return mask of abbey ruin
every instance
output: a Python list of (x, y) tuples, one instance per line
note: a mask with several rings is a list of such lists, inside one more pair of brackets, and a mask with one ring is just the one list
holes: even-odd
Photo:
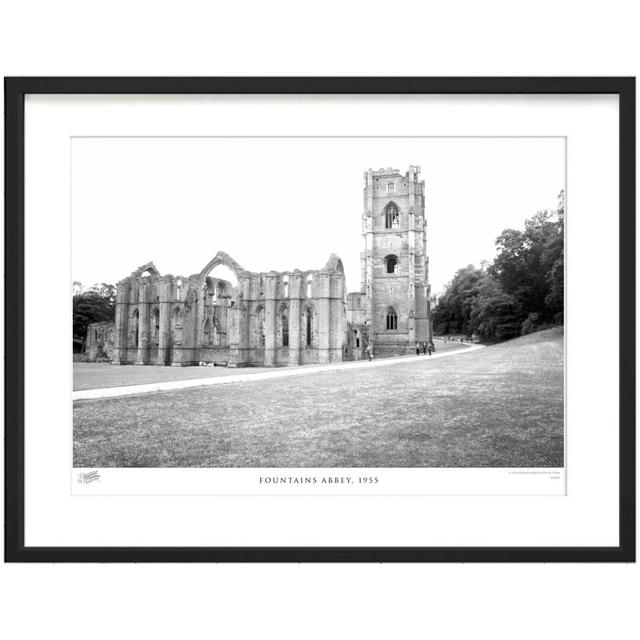
[[(334, 253), (320, 270), (251, 272), (244, 269), (228, 255), (220, 251), (199, 273), (186, 277), (161, 274), (152, 262), (145, 264), (117, 283), (115, 322), (90, 324), (85, 349), (91, 360), (109, 360), (114, 364), (185, 366), (205, 363), (232, 367), (259, 366), (266, 367), (335, 362), (362, 358), (369, 345), (374, 355), (387, 356), (415, 353), (416, 345), (432, 341), (426, 243), (425, 186), (419, 175), (420, 168), (412, 165), (404, 175), (393, 169), (368, 170), (364, 175), (364, 199), (362, 217), (361, 290), (348, 294), (342, 262)], [(210, 276), (220, 264), (232, 270), (238, 284)]]

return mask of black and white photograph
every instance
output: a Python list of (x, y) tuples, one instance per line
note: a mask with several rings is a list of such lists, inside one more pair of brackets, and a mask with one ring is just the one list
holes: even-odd
[(373, 136), (230, 136), (198, 137), (78, 136), (71, 139), (71, 202), (73, 329), (73, 467), (82, 470), (117, 468), (267, 468), (261, 483), (292, 482), (276, 469), (493, 468), (562, 470), (565, 463), (564, 301), (566, 140), (563, 136), (441, 137)]

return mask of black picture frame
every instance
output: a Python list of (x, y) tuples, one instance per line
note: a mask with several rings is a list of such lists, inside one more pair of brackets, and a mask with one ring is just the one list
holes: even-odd
[[(10, 562), (634, 562), (635, 554), (635, 78), (625, 77), (217, 77), (25, 77), (5, 79), (5, 487), (5, 561)], [(625, 349), (619, 349), (620, 399), (619, 439), (619, 545), (611, 547), (212, 547), (25, 547), (24, 534), (25, 505), (24, 500), (24, 303), (25, 299), (24, 173), (25, 147), (24, 108), (26, 94), (524, 94), (616, 94), (619, 98), (620, 343)]]

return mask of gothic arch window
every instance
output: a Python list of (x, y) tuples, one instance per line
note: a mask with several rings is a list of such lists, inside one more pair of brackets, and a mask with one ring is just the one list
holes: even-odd
[(132, 324), (134, 337), (134, 344), (136, 348), (139, 346), (139, 314), (138, 309), (135, 309), (132, 319), (133, 320)]
[(259, 307), (256, 311), (256, 320), (257, 342), (258, 347), (265, 347), (266, 342), (265, 327), (265, 312), (263, 307)]
[(393, 202), (389, 202), (385, 208), (384, 212), (385, 224), (385, 229), (395, 229), (399, 228), (399, 209), (397, 205)]
[(171, 334), (171, 341), (172, 345), (178, 345), (182, 344), (183, 313), (180, 306), (176, 306), (173, 311), (171, 317), (171, 324), (170, 328)]
[(212, 322), (211, 337), (211, 343), (214, 345), (219, 345), (221, 336), (220, 326), (218, 321), (215, 317)]
[(218, 294), (218, 290), (213, 281), (210, 277), (206, 277), (204, 287), (205, 303), (209, 302), (214, 303), (217, 301)]
[(285, 307), (281, 312), (282, 332), (282, 347), (289, 347), (289, 324), (288, 311)]
[(397, 330), (397, 322), (398, 320), (397, 313), (393, 307), (389, 306), (387, 310), (386, 317), (386, 330)]
[(160, 314), (157, 308), (153, 311), (152, 318), (152, 326), (154, 331), (153, 336), (153, 342), (155, 346), (159, 345), (160, 323)]
[(385, 270), (385, 274), (396, 274), (398, 271), (399, 261), (396, 255), (391, 254), (384, 258)]
[(310, 307), (307, 307), (304, 314), (305, 322), (305, 343), (307, 347), (312, 347), (312, 311)]
[(216, 299), (217, 299), (225, 295), (226, 291), (226, 288), (223, 282), (218, 282), (215, 289)]

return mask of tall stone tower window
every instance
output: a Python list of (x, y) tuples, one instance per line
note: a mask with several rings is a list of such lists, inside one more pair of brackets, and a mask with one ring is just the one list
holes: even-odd
[(390, 306), (387, 310), (386, 319), (386, 330), (397, 330), (397, 322), (398, 320), (397, 313), (394, 308)]
[(388, 274), (393, 274), (397, 273), (399, 260), (396, 255), (391, 254), (384, 258), (385, 268), (385, 272)]
[(399, 228), (399, 210), (396, 204), (391, 202), (386, 205), (384, 212), (385, 222), (385, 229), (395, 229)]
[(289, 278), (288, 276), (284, 276), (283, 281), (283, 297), (288, 299), (289, 295)]
[(312, 284), (313, 278), (310, 274), (307, 278), (306, 293), (306, 297), (311, 299), (312, 295)]

